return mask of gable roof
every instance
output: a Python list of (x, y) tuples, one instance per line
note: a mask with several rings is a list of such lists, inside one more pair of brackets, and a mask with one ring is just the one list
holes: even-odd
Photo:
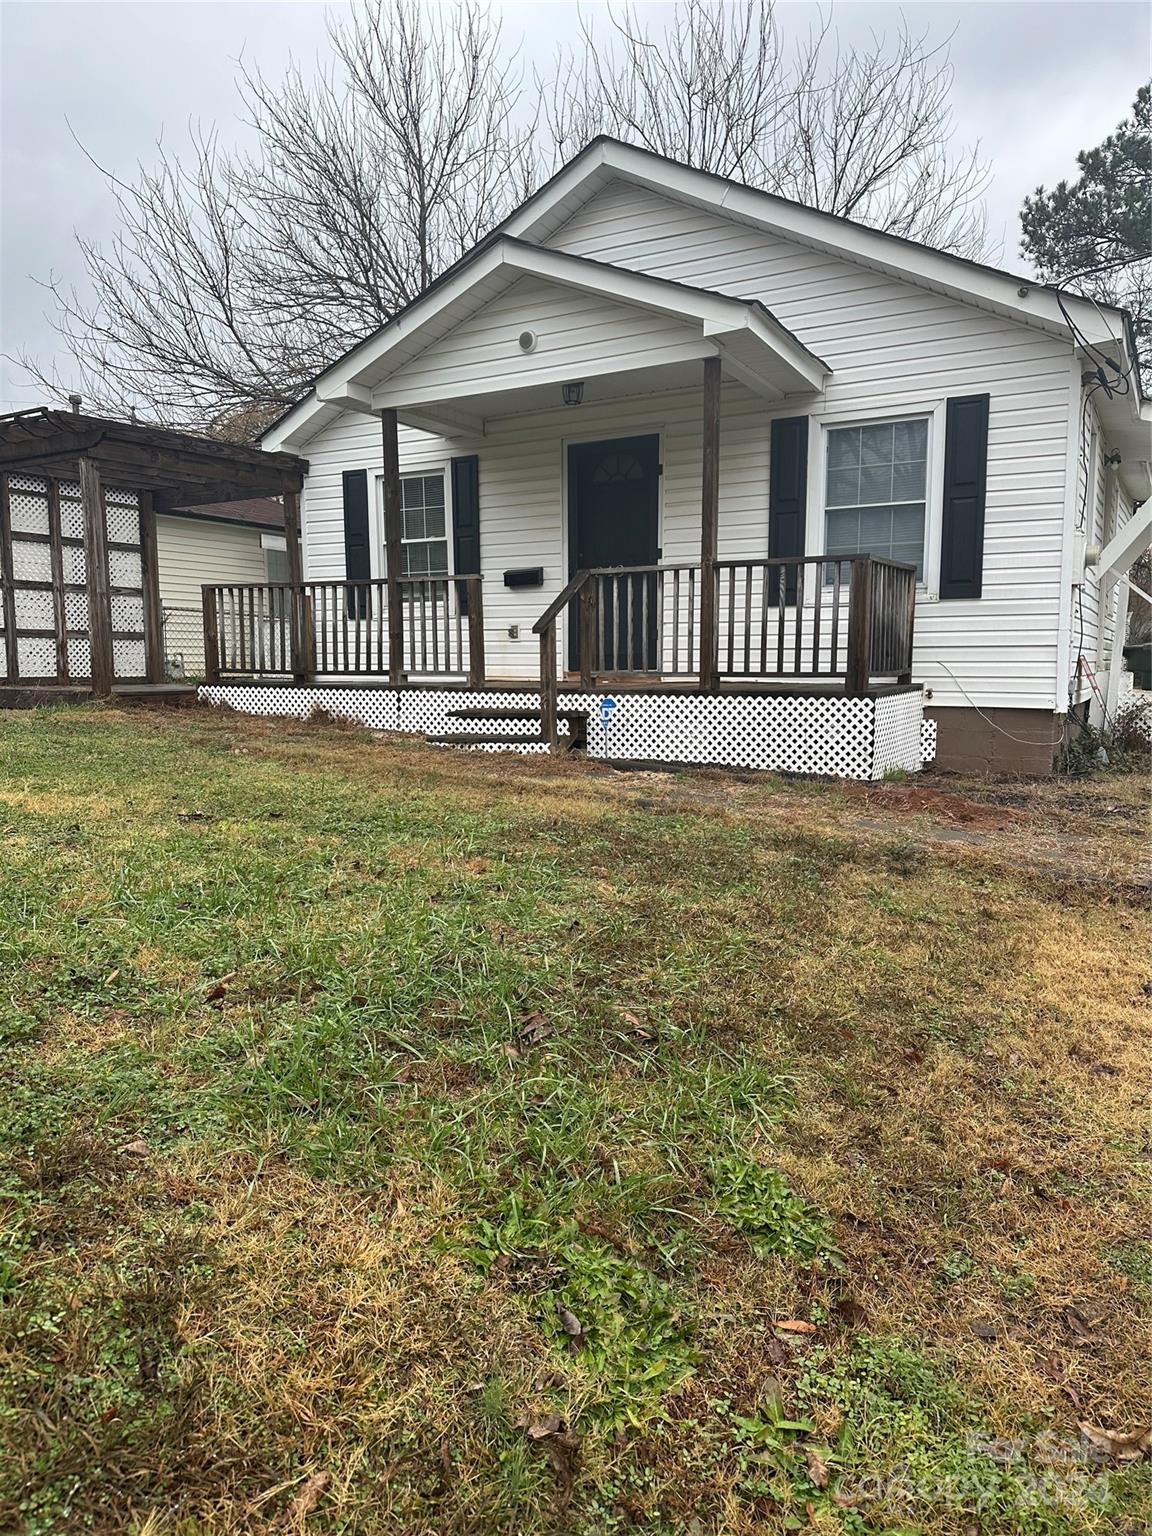
[[(418, 298), (317, 377), (308, 393), (261, 434), (260, 443), (280, 447), (300, 428), (302, 414), (309, 416), (309, 432), (322, 426), (321, 417), (347, 407), (346, 399), (334, 410), (324, 411), (323, 385), (355, 371), (355, 360), (404, 322), (490, 249), (526, 246), (535, 249), (610, 181), (623, 179), (669, 197), (766, 231), (1072, 340), (1068, 313), (1091, 343), (1117, 342), (1127, 354), (1137, 385), (1131, 402), (1138, 416), (1142, 393), (1133, 362), (1135, 352), (1127, 313), (973, 260), (949, 253), (691, 166), (605, 135), (594, 139), (518, 207), (491, 234), (436, 279)], [(798, 347), (803, 345), (761, 305), (755, 305)], [(577, 257), (571, 258), (619, 274), (626, 269)]]
[[(548, 237), (609, 181), (623, 179), (673, 198), (885, 272), (904, 281), (919, 282), (967, 302), (986, 305), (1026, 324), (1040, 324), (1066, 335), (1069, 327), (1060, 312), (1056, 289), (1029, 278), (834, 214), (684, 163), (605, 135), (593, 140), (506, 219), (499, 230), (534, 242)], [(1065, 303), (1076, 306), (1076, 321), (1094, 341), (1122, 335), (1127, 312), (1064, 292)]]
[[(428, 399), (473, 401), (490, 386), (473, 380), (460, 392), (449, 386), (410, 390), (390, 382), (432, 345), (526, 276), (632, 307), (649, 310), (674, 320), (706, 350), (720, 350), (728, 373), (757, 392), (777, 400), (786, 394), (818, 392), (831, 370), (761, 303), (549, 248), (498, 233), (485, 240), (390, 321), (331, 366), (315, 383), (311, 393), (264, 433), (263, 442), (282, 443), (301, 431), (316, 431), (317, 415), (326, 409), (375, 411), (392, 406), (415, 418)], [(536, 359), (532, 377), (521, 380), (530, 385), (550, 380), (545, 360)], [(607, 371), (620, 374), (642, 365), (642, 359), (617, 360)], [(513, 375), (491, 381), (491, 388), (507, 388)], [(566, 378), (569, 370), (562, 362), (552, 370), (558, 378)], [(479, 425), (462, 417), (461, 425)]]

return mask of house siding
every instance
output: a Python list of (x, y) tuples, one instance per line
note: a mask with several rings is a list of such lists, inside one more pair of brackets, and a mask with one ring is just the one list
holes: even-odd
[(157, 557), (161, 602), (165, 617), (165, 655), (183, 657), (185, 676), (199, 675), (204, 671), (201, 586), (205, 584), (259, 584), (267, 581), (267, 569), (259, 529), (213, 521), (161, 515), (157, 517)]
[[(926, 408), (951, 395), (991, 394), (983, 592), (980, 599), (917, 602), (915, 671), (939, 704), (1063, 710), (1056, 685), (1061, 651), (1060, 594), (1072, 350), (1068, 344), (979, 308), (618, 181), (604, 189), (547, 239), (554, 248), (762, 302), (834, 371), (815, 415)], [(809, 531), (817, 534), (818, 513), (810, 504)], [(722, 458), (721, 480), (735, 469)]]
[[(1070, 643), (1061, 597), (1072, 356), (1070, 345), (993, 313), (629, 185), (613, 184), (600, 191), (547, 241), (555, 248), (763, 303), (834, 371), (824, 395), (786, 400), (773, 409), (737, 384), (725, 384), (722, 403), (720, 558), (767, 556), (769, 418), (807, 410), (816, 420), (937, 409), (949, 395), (991, 394), (983, 596), (974, 600), (937, 600), (925, 593), (918, 604), (914, 672), (939, 704), (1062, 711), (1059, 678)], [(566, 581), (565, 441), (660, 431), (663, 451), (661, 546), (666, 562), (699, 556), (701, 406), (698, 388), (487, 421), (484, 437), (445, 439), (403, 430), (400, 460), (405, 471), (444, 466), (454, 453), (480, 453), (481, 548), (489, 674), (529, 679), (538, 669), (530, 625)], [(551, 287), (524, 303), (531, 285), (519, 284), (487, 313), (403, 368), (407, 382), (418, 365), (443, 378), (442, 367), (501, 366), (492, 339), (517, 325), (573, 327), (573, 369), (591, 373), (622, 321), (611, 306)], [(343, 577), (341, 473), (348, 468), (381, 468), (379, 420), (349, 413), (320, 431), (305, 448), (311, 466), (304, 498), (305, 565), (310, 577)], [(503, 587), (503, 570), (527, 564), (545, 568), (543, 589), (514, 592)], [(818, 553), (823, 527), (810, 495), (809, 549)], [(379, 492), (372, 496), (375, 570), (380, 571)], [(625, 311), (661, 334), (670, 323), (639, 311)]]

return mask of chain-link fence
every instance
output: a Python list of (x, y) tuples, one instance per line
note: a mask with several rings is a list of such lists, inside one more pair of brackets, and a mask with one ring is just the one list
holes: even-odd
[(202, 609), (195, 607), (179, 607), (163, 604), (163, 635), (166, 678), (175, 681), (203, 679), (205, 667), (204, 658)]

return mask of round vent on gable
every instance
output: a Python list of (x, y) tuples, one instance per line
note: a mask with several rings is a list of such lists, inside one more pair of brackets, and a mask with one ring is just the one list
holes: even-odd
[(526, 329), (519, 334), (518, 343), (520, 350), (524, 353), (530, 353), (535, 350), (537, 343), (537, 334), (530, 329)]

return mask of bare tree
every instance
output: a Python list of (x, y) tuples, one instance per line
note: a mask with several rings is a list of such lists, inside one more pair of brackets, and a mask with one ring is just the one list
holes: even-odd
[(611, 36), (607, 44), (586, 21), (581, 49), (560, 58), (547, 119), (555, 144), (563, 155), (598, 133), (608, 133), (712, 172), (959, 254), (981, 255), (987, 239), (982, 200), (988, 174), (977, 150), (952, 154), (951, 71), (945, 50), (902, 28), (893, 41), (874, 35), (868, 48), (842, 51), (828, 18), (792, 51), (787, 48), (776, 25), (774, 0), (738, 0), (725, 6), (708, 0), (681, 0), (662, 35), (646, 31), (634, 6), (607, 15)]
[[(51, 282), (57, 330), (78, 363), (70, 379), (94, 405), (118, 411), (141, 405), (161, 420), (250, 434), (295, 399), (313, 376), (413, 298), (532, 189), (536, 172), (532, 120), (520, 112), (521, 71), (480, 0), (468, 0), (448, 14), (426, 9), (416, 0), (363, 0), (351, 17), (330, 22), (331, 62), (315, 81), (296, 69), (274, 84), (253, 70), (239, 76), (254, 147), (244, 153), (226, 153), (214, 137), (195, 134), (187, 158), (159, 149), (157, 168), (142, 167), (132, 184), (107, 176), (118, 205), (120, 231), (108, 248), (79, 237), (92, 297)], [(32, 379), (58, 393), (62, 382), (23, 358)]]
[[(969, 254), (982, 244), (982, 168), (975, 154), (952, 157), (947, 56), (903, 31), (892, 45), (877, 37), (867, 50), (841, 53), (827, 24), (790, 51), (783, 45), (771, 0), (681, 0), (665, 33), (650, 35), (630, 9), (613, 18), (606, 40), (588, 27), (577, 55), (558, 58), (551, 78), (536, 81), (544, 119), (523, 95), (521, 68), (481, 0), (444, 14), (415, 0), (358, 0), (357, 9), (330, 24), (331, 59), (315, 79), (294, 68), (280, 82), (243, 70), (238, 83), (249, 118), (251, 148), (229, 152), (212, 135), (196, 134), (185, 158), (165, 150), (130, 183), (108, 178), (118, 203), (120, 230), (108, 248), (80, 238), (90, 295), (50, 282), (58, 331), (77, 363), (67, 382), (105, 410), (142, 408), (161, 420), (247, 437), (300, 395), (314, 375), (411, 300), (531, 191), (538, 178), (601, 131), (833, 212)], [(24, 358), (30, 377), (55, 392), (61, 382)]]

